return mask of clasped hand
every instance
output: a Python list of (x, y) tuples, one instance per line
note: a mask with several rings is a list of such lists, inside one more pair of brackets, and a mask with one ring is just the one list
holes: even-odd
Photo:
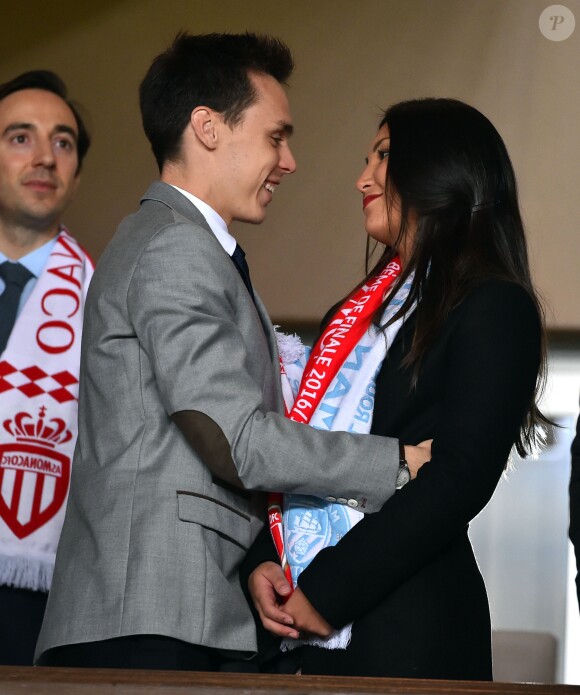
[(260, 564), (251, 574), (249, 580), (249, 589), (263, 625), (269, 631), (277, 636), (298, 639), (314, 635), (327, 638), (334, 630), (315, 609), (298, 587), (294, 591), (288, 599), (291, 589), (280, 565), (271, 561)]

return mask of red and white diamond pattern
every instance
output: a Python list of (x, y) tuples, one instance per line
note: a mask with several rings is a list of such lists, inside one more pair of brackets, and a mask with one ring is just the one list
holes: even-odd
[(47, 394), (60, 403), (77, 400), (78, 396), (78, 379), (68, 371), (61, 371), (54, 374), (48, 374), (37, 366), (30, 366), (24, 369), (18, 369), (4, 359), (0, 364), (0, 395), (12, 389), (17, 389), (29, 398), (33, 398), (37, 396)]

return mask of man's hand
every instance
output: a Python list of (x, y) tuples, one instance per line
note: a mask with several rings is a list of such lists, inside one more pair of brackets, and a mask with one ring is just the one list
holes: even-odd
[(431, 459), (431, 447), (433, 439), (422, 441), (418, 446), (406, 445), (404, 447), (406, 460), (411, 475), (411, 479), (414, 479), (417, 475), (418, 470), (427, 462)]
[(314, 635), (325, 638), (330, 636), (334, 632), (334, 628), (318, 613), (302, 592), (297, 586), (292, 595), (285, 604), (285, 611), (292, 616), (294, 622), (294, 626), (299, 632), (301, 638), (308, 638), (309, 635)]
[(278, 636), (298, 639), (299, 635), (297, 630), (292, 627), (294, 622), (292, 616), (282, 608), (284, 601), (290, 594), (292, 589), (285, 577), (281, 566), (274, 562), (268, 561), (258, 566), (249, 577), (248, 586), (255, 606), (265, 629)]

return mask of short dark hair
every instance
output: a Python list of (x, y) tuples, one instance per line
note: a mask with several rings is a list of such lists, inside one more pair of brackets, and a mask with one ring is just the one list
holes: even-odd
[(290, 49), (279, 39), (254, 33), (234, 34), (211, 34), (193, 35), (183, 32), (177, 35), (170, 48), (155, 58), (140, 86), (140, 103), (143, 126), (160, 170), (166, 161), (179, 157), (182, 136), (193, 110), (198, 106), (206, 106), (222, 114), (226, 123), (232, 126), (240, 122), (244, 111), (256, 100), (256, 91), (250, 79), (250, 73), (272, 75), (279, 83), (285, 83), (292, 73), (294, 65)]
[(68, 93), (66, 85), (56, 73), (48, 70), (32, 70), (24, 73), (5, 83), (0, 85), (0, 101), (13, 93), (28, 89), (37, 89), (51, 92), (62, 98), (71, 110), (74, 116), (78, 130), (77, 147), (78, 165), (76, 173), (80, 172), (83, 160), (90, 146), (90, 137), (79, 111), (78, 106), (67, 97)]

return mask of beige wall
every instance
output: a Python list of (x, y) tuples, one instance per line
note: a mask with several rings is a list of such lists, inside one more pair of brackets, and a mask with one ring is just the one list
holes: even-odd
[[(137, 105), (137, 86), (150, 62), (182, 27), (193, 32), (255, 30), (279, 35), (293, 47), (298, 67), (289, 90), (296, 126), (294, 149), (300, 169), (277, 190), (265, 224), (258, 228), (238, 226), (234, 230), (250, 257), (253, 280), (274, 317), (316, 320), (362, 274), (365, 237), (361, 222), (360, 198), (353, 186), (377, 122), (379, 108), (405, 98), (431, 95), (460, 97), (489, 115), (507, 142), (518, 176), (537, 283), (551, 307), (550, 326), (580, 329), (578, 264), (580, 242), (576, 227), (580, 218), (579, 164), (580, 158), (580, 25), (567, 41), (549, 42), (538, 30), (538, 17), (549, 1), (525, 0), (223, 0), (214, 4), (197, 0), (102, 0), (86, 11), (79, 2), (28, 3), (22, 11), (0, 9), (0, 82), (24, 70), (43, 66), (57, 71), (89, 113), (94, 144), (86, 163), (81, 189), (65, 221), (97, 258), (121, 217), (135, 208), (140, 194), (157, 172), (141, 131)], [(580, 0), (565, 1), (580, 23)]]

